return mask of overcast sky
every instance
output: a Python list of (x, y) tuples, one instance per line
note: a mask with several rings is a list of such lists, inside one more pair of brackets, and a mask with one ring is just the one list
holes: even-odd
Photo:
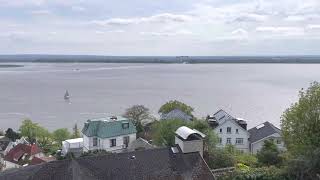
[(320, 0), (0, 0), (0, 54), (38, 53), (43, 54), (86, 54), (109, 55), (313, 55), (320, 54)]

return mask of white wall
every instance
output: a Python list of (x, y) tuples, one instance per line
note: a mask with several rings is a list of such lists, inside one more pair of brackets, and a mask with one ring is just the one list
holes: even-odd
[[(269, 136), (258, 141), (251, 144), (251, 153), (255, 154), (259, 151), (260, 151), (264, 144), (264, 141), (267, 140), (273, 139), (279, 150), (282, 151), (286, 150), (285, 146), (280, 134), (276, 133), (274, 134), (273, 134)], [(281, 143), (279, 144), (277, 144), (277, 139), (281, 141)]]
[[(237, 125), (236, 122), (231, 122), (235, 120), (226, 120), (225, 123), (224, 123), (220, 125), (216, 128), (214, 130), (220, 139), (221, 137), (222, 139), (222, 141), (220, 145), (218, 141), (217, 147), (218, 146), (219, 147), (225, 147), (225, 146), (227, 142), (227, 138), (231, 138), (231, 144), (235, 146), (235, 148), (244, 152), (249, 152), (249, 143), (248, 138), (250, 137), (248, 131), (244, 130), (241, 126)], [(236, 138), (243, 138), (243, 144), (236, 144)], [(231, 127), (231, 134), (227, 133), (227, 127)], [(222, 133), (220, 133), (220, 129), (222, 129)], [(238, 133), (236, 133), (236, 129), (238, 129)]]
[(183, 153), (198, 152), (199, 152), (202, 157), (203, 155), (203, 140), (197, 140), (187, 141), (183, 141), (177, 137), (175, 137), (175, 144), (178, 144), (181, 149)]
[(22, 166), (19, 165), (8, 161), (4, 161), (5, 166), (3, 170), (11, 169), (14, 168), (18, 168)]
[[(136, 141), (136, 134), (134, 133), (135, 134), (123, 135), (115, 137), (100, 139), (102, 138), (98, 138), (98, 144), (97, 146), (93, 146), (93, 137), (88, 137), (84, 135), (83, 134), (84, 142), (84, 151), (101, 149), (108, 151), (117, 151), (121, 150), (125, 148), (124, 146), (123, 137), (128, 136), (129, 136), (129, 144), (131, 144), (135, 139)], [(110, 140), (112, 139), (116, 139), (116, 146), (112, 147), (110, 147)]]

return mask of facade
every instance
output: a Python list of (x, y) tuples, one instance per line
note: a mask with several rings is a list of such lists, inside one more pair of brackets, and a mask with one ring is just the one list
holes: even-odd
[(114, 152), (119, 152), (125, 149), (129, 146), (132, 141), (136, 140), (136, 128), (130, 120), (123, 117), (117, 116), (110, 117), (88, 120), (85, 124), (83, 130), (82, 128), (83, 140), (83, 151), (88, 152), (86, 151), (93, 150), (104, 150)]
[(81, 154), (83, 150), (83, 138), (78, 138), (74, 139), (69, 139), (62, 142), (62, 148), (61, 152), (63, 156), (67, 155), (67, 153), (72, 153), (77, 157), (79, 157)]
[(284, 143), (281, 136), (281, 130), (272, 124), (268, 122), (264, 122), (264, 123), (257, 126), (249, 130), (250, 136), (250, 149), (251, 153), (255, 154), (260, 151), (263, 146), (265, 140), (273, 140), (277, 146), (279, 150), (283, 151), (286, 150)]
[(249, 152), (249, 139), (250, 135), (246, 128), (247, 128), (247, 124), (244, 120), (239, 118), (235, 118), (230, 115), (223, 110), (219, 110), (219, 111), (212, 116), (213, 117), (208, 117), (208, 122), (214, 130), (216, 134), (217, 134), (219, 138), (218, 147), (224, 147), (229, 144), (234, 146), (237, 149), (242, 152)]

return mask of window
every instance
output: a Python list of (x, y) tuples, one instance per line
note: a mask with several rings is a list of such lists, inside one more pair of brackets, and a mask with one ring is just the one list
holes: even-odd
[(128, 137), (130, 136), (126, 136), (124, 137), (123, 138), (123, 144), (126, 146), (124, 147), (128, 147), (130, 138)]
[(227, 138), (227, 140), (226, 144), (231, 144), (231, 138)]
[(220, 133), (222, 133), (222, 128), (220, 128)]
[(219, 138), (219, 144), (222, 144), (222, 138)]
[(93, 140), (93, 145), (94, 147), (98, 145), (98, 141), (97, 137), (94, 137)]
[(129, 127), (129, 123), (127, 121), (126, 123), (122, 123), (122, 128), (124, 129), (128, 129)]
[(110, 139), (110, 147), (115, 147), (116, 145), (116, 139)]
[(239, 132), (237, 128), (236, 130), (236, 134), (239, 134)]
[(281, 140), (279, 139), (277, 139), (276, 143), (279, 144), (281, 144)]
[(236, 138), (236, 144), (243, 144), (243, 138)]
[(227, 133), (230, 134), (231, 134), (231, 127), (227, 127)]

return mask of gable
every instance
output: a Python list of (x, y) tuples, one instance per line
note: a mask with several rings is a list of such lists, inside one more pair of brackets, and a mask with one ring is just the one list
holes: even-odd
[(231, 128), (239, 129), (239, 131), (241, 131), (249, 135), (250, 135), (250, 133), (242, 127), (237, 123), (236, 123), (234, 119), (228, 119), (218, 125), (214, 130), (217, 131), (221, 128), (231, 127), (229, 126), (233, 127)]

